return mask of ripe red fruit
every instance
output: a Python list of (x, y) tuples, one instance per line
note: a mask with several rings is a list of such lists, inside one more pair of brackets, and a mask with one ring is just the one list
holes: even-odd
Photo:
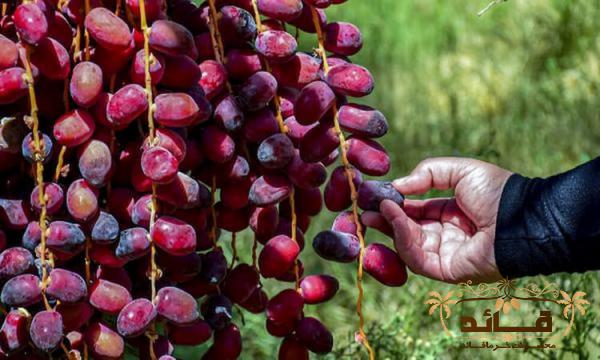
[(300, 292), (306, 304), (316, 304), (328, 301), (334, 296), (339, 288), (339, 284), (336, 278), (332, 276), (324, 274), (318, 275), (310, 275), (303, 278), (300, 282)]
[(278, 235), (269, 240), (265, 245), (259, 256), (259, 264), (261, 275), (266, 278), (273, 277), (282, 276), (292, 267), (300, 251), (300, 248), (296, 242), (290, 238), (284, 235)]
[(203, 358), (210, 359), (234, 359), (238, 358), (242, 350), (242, 341), (240, 332), (237, 326), (231, 323), (230, 325), (221, 330), (215, 331), (214, 335), (213, 344)]
[(65, 331), (80, 330), (83, 326), (87, 324), (91, 318), (95, 313), (94, 309), (87, 301), (80, 302), (71, 304), (67, 303), (61, 303), (56, 307), (56, 311), (61, 314)]
[(274, 206), (268, 206), (266, 207), (256, 207), (252, 213), (249, 223), (250, 227), (257, 237), (262, 238), (271, 238), (275, 231), (276, 231), (279, 219), (277, 208)]
[(294, 146), (289, 137), (283, 134), (275, 134), (265, 139), (259, 146), (257, 152), (257, 157), (260, 163), (265, 167), (271, 169), (280, 169), (286, 166), (291, 161), (295, 154)]
[(95, 125), (94, 120), (90, 114), (83, 110), (78, 109), (67, 113), (56, 120), (54, 124), (53, 135), (57, 142), (62, 145), (69, 147), (74, 147), (84, 143), (90, 139), (95, 129)]
[(258, 8), (260, 13), (272, 18), (283, 21), (291, 21), (299, 16), (303, 8), (303, 4), (301, 0), (288, 0), (284, 1), (272, 0), (258, 0)]
[(35, 45), (41, 40), (45, 38), (48, 34), (48, 22), (41, 9), (35, 3), (25, 3), (18, 6), (15, 10), (13, 15), (14, 25), (21, 39), (28, 44)]
[(83, 299), (87, 296), (87, 285), (84, 279), (78, 274), (74, 272), (57, 268), (51, 271), (49, 275), (50, 282), (46, 289), (46, 294), (62, 302), (71, 303), (77, 302)]
[(119, 238), (119, 242), (115, 252), (116, 256), (124, 259), (131, 260), (139, 258), (145, 255), (150, 250), (150, 243), (148, 233), (146, 228), (136, 227), (134, 228), (126, 229), (121, 232)]
[(355, 25), (345, 22), (333, 22), (326, 25), (324, 30), (325, 34), (325, 41), (324, 46), (326, 50), (341, 55), (350, 56), (355, 54), (361, 49), (363, 44), (361, 32)]
[(295, 328), (297, 339), (312, 352), (319, 354), (323, 354), (331, 352), (333, 345), (333, 338), (330, 331), (317, 319), (312, 317), (305, 317), (298, 322)]
[(296, 39), (291, 35), (285, 31), (275, 30), (268, 30), (260, 33), (255, 40), (255, 47), (258, 52), (268, 60), (274, 62), (284, 62), (290, 59), (295, 53), (297, 46)]
[[(144, 50), (142, 49), (137, 52), (131, 65), (130, 72), (131, 81), (141, 86), (145, 86), (145, 59)], [(149, 67), (151, 82), (154, 85), (158, 84), (161, 80), (165, 71), (165, 61), (162, 55), (156, 53), (152, 53), (149, 58)]]
[(34, 264), (34, 259), (32, 254), (27, 249), (19, 247), (15, 247), (4, 250), (0, 254), (0, 279), (10, 279), (31, 269)]
[(67, 191), (66, 200), (66, 204), (70, 215), (76, 220), (82, 222), (86, 222), (92, 219), (98, 212), (98, 207), (97, 190), (91, 186), (83, 178), (72, 182)]
[(232, 137), (222, 130), (215, 126), (209, 126), (202, 131), (200, 140), (203, 151), (206, 157), (210, 160), (217, 163), (225, 163), (233, 159), (235, 153), (236, 145)]
[(157, 246), (166, 252), (173, 255), (186, 255), (194, 251), (196, 247), (196, 232), (192, 226), (178, 219), (167, 216), (163, 216), (158, 219), (152, 228), (150, 234), (151, 237)]
[(347, 63), (349, 64), (334, 65), (326, 75), (326, 82), (333, 90), (342, 95), (357, 97), (362, 97), (372, 93), (374, 86), (374, 81), (370, 72), (365, 68), (359, 65)]
[(238, 304), (243, 308), (251, 312), (251, 313), (258, 314), (264, 312), (266, 308), (268, 301), (268, 297), (265, 291), (260, 288), (256, 288), (249, 298), (243, 302)]
[(355, 235), (334, 231), (327, 230), (319, 233), (313, 240), (313, 247), (319, 256), (323, 257), (325, 259), (338, 262), (352, 262), (358, 257), (360, 250), (360, 245), (358, 239)]
[(301, 296), (298, 292), (292, 289), (287, 289), (282, 291), (269, 300), (266, 310), (267, 319), (277, 323), (284, 324), (292, 323), (301, 317), (304, 304), (303, 298)]
[(121, 88), (111, 97), (106, 106), (107, 117), (113, 128), (118, 129), (123, 129), (148, 109), (148, 102), (146, 92), (140, 85), (134, 84), (130, 84)]
[(210, 113), (210, 108), (208, 103), (198, 103), (190, 95), (183, 93), (169, 93), (158, 95), (155, 99), (155, 104), (156, 108), (154, 112), (154, 117), (157, 122), (162, 125), (177, 128), (192, 126), (207, 120)]
[(380, 111), (364, 105), (352, 104), (346, 104), (341, 106), (338, 113), (338, 120), (342, 129), (359, 136), (374, 138), (380, 137), (386, 134), (388, 129), (388, 124), (386, 118)]
[(118, 359), (122, 357), (124, 353), (125, 347), (122, 337), (108, 326), (100, 322), (95, 322), (86, 327), (84, 338), (87, 345), (93, 357), (103, 359)]
[(176, 22), (165, 20), (157, 20), (152, 24), (149, 41), (150, 45), (152, 49), (171, 56), (180, 55), (188, 55), (195, 45), (191, 33), (184, 27)]
[(117, 329), (120, 334), (125, 337), (134, 337), (142, 334), (156, 317), (157, 313), (154, 304), (147, 299), (141, 298), (132, 301), (122, 308), (117, 318)]
[(62, 317), (57, 311), (41, 311), (34, 315), (30, 327), (29, 332), (31, 340), (35, 346), (37, 348), (43, 351), (49, 351), (58, 346), (63, 336), (63, 326)]
[(263, 71), (259, 71), (249, 77), (242, 86), (239, 91), (239, 98), (241, 105), (248, 110), (253, 111), (263, 108), (272, 100), (276, 93), (277, 89), (277, 81), (270, 73)]
[(63, 221), (52, 221), (48, 228), (47, 245), (52, 249), (61, 252), (74, 254), (82, 250), (83, 245), (85, 241), (85, 235), (79, 226), (75, 224)]
[(32, 315), (22, 308), (11, 311), (7, 314), (0, 330), (0, 348), (7, 353), (12, 353), (22, 348), (27, 345), (28, 337), (28, 323)]
[(308, 349), (303, 345), (293, 336), (287, 336), (281, 343), (278, 354), (278, 360), (308, 360), (309, 356)]
[(70, 92), (74, 102), (79, 106), (87, 108), (95, 104), (101, 94), (103, 86), (103, 75), (102, 70), (96, 63), (85, 61), (78, 64), (74, 67), (70, 82)]
[(212, 99), (221, 93), (226, 88), (227, 78), (227, 72), (224, 66), (215, 60), (207, 60), (199, 64), (202, 75), (198, 83), (204, 92), (207, 99)]
[(159, 290), (156, 297), (156, 308), (159, 315), (172, 322), (179, 325), (182, 325), (191, 323), (198, 319), (199, 315), (198, 308), (196, 301), (191, 295), (180, 289), (173, 287), (164, 287)]
[(255, 180), (250, 189), (249, 198), (252, 203), (258, 206), (265, 207), (279, 202), (288, 197), (291, 191), (291, 185), (288, 179), (280, 175), (266, 175)]
[(107, 280), (99, 279), (91, 286), (89, 301), (91, 305), (102, 312), (115, 315), (119, 313), (124, 306), (132, 300), (130, 293), (127, 289), (120, 285)]
[(384, 148), (378, 143), (369, 139), (351, 138), (347, 142), (348, 149), (347, 154), (349, 162), (363, 173), (373, 176), (382, 176), (388, 173), (390, 166), (390, 160), (388, 155)]
[(314, 81), (304, 87), (299, 94), (294, 106), (294, 114), (299, 124), (308, 125), (319, 121), (332, 107), (336, 99), (334, 92), (331, 89), (324, 81)]
[(167, 324), (169, 340), (175, 345), (196, 346), (208, 341), (212, 335), (212, 329), (206, 321), (198, 320), (192, 324), (184, 326), (179, 326), (171, 324)]
[(31, 64), (36, 67), (42, 75), (49, 79), (56, 80), (63, 80), (67, 78), (71, 69), (69, 54), (67, 50), (57, 41), (51, 38), (43, 38), (37, 45), (36, 51), (31, 56)]
[(117, 16), (111, 11), (105, 8), (99, 7), (90, 11), (85, 18), (85, 27), (87, 28), (90, 35), (100, 46), (108, 50), (121, 51), (127, 49), (131, 42), (132, 38), (131, 33), (126, 23)]
[(24, 75), (26, 70), (18, 67), (13, 67), (0, 71), (0, 105), (10, 104), (18, 100), (27, 94), (27, 86)]
[(14, 42), (3, 35), (0, 34), (0, 48), (2, 49), (0, 52), (0, 70), (3, 70), (7, 68), (13, 67), (17, 64), (18, 56), (18, 52), (16, 44)]
[(23, 274), (10, 278), (4, 285), (0, 294), (0, 299), (3, 304), (13, 307), (26, 307), (38, 303), (41, 299), (41, 291), (39, 285), (40, 280), (37, 276), (29, 274)]
[(240, 264), (229, 271), (223, 283), (222, 288), (223, 293), (232, 301), (239, 304), (245, 302), (256, 290), (259, 286), (259, 275), (253, 267), (247, 264)]
[(391, 200), (398, 204), (400, 206), (402, 206), (404, 202), (404, 196), (394, 188), (390, 182), (372, 180), (361, 182), (358, 191), (358, 197), (357, 201), (360, 208), (364, 210), (379, 211), (379, 207), (381, 202), (386, 199)]
[(363, 267), (367, 273), (368, 273), (380, 282), (388, 286), (401, 286), (407, 281), (407, 274), (406, 267), (396, 252), (382, 244), (376, 243), (372, 243), (367, 246), (364, 254)]
[(83, 178), (91, 185), (98, 187), (104, 186), (110, 178), (113, 168), (113, 161), (109, 146), (105, 142), (93, 139), (82, 145), (79, 151), (78, 168)]
[(153, 181), (159, 183), (168, 183), (174, 179), (178, 171), (178, 166), (179, 164), (176, 158), (165, 148), (159, 146), (156, 146), (145, 149), (142, 153), (140, 161), (144, 175)]

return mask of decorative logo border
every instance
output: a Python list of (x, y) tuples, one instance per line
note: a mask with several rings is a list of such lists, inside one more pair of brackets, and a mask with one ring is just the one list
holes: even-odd
[(450, 291), (443, 296), (437, 291), (428, 292), (430, 297), (425, 304), (430, 306), (428, 312), (431, 317), (437, 313), (445, 333), (450, 336), (454, 335), (448, 328), (446, 321), (453, 315), (452, 308), (456, 304), (478, 301), (495, 301), (494, 307), (496, 312), (502, 310), (504, 314), (508, 314), (512, 309), (519, 310), (522, 302), (531, 301), (541, 302), (564, 306), (562, 313), (563, 317), (568, 320), (568, 324), (561, 333), (561, 336), (567, 336), (573, 327), (576, 314), (586, 315), (586, 308), (590, 303), (585, 299), (586, 293), (578, 290), (571, 295), (559, 289), (555, 283), (547, 283), (542, 287), (532, 282), (522, 287), (518, 287), (515, 280), (503, 279), (494, 284), (487, 284), (483, 283), (475, 285), (470, 281), (458, 284), (459, 289)]

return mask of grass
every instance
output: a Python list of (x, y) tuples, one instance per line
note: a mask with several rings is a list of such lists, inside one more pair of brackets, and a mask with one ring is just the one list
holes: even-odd
[[(399, 0), (350, 1), (327, 10), (329, 21), (349, 21), (358, 25), (364, 34), (364, 48), (352, 61), (369, 67), (376, 80), (375, 92), (363, 101), (385, 112), (390, 124), (390, 132), (382, 141), (392, 156), (393, 166), (388, 179), (405, 175), (422, 159), (433, 156), (449, 155), (473, 157), (492, 162), (528, 176), (546, 176), (567, 170), (598, 155), (600, 140), (599, 112), (600, 56), (600, 0), (509, 0), (480, 18), (475, 15), (489, 1)], [(447, 291), (448, 286), (413, 275), (403, 288), (387, 288), (366, 277), (364, 310), (372, 341), (380, 359), (423, 358), (448, 358), (462, 355), (443, 334), (437, 320), (427, 315), (427, 307), (423, 304), (430, 290)], [(325, 305), (308, 307), (307, 314), (321, 317), (333, 332), (336, 340), (336, 355), (329, 358), (365, 358), (352, 339), (357, 323), (354, 306), (356, 297), (354, 266), (329, 263), (318, 258), (308, 245), (302, 256), (309, 273), (326, 272), (334, 275), (341, 281), (341, 289), (333, 300)], [(574, 335), (566, 339), (557, 357), (598, 357), (600, 339), (597, 316), (600, 309), (600, 275), (594, 272), (583, 275), (560, 275), (547, 277), (563, 288), (587, 291), (593, 309), (578, 326)], [(245, 315), (242, 331), (244, 338), (244, 359), (274, 358), (280, 341), (265, 334), (263, 316)], [(329, 227), (334, 215), (326, 212), (314, 220), (306, 237), (310, 241), (316, 232)], [(250, 236), (240, 238), (243, 261), (249, 261)], [(175, 353), (182, 358), (193, 358), (200, 350), (180, 348)], [(305, 50), (314, 47), (315, 36), (303, 36), (301, 45)], [(265, 285), (271, 296), (281, 286), (266, 280)], [(390, 242), (371, 230), (366, 240)], [(549, 356), (545, 354), (531, 353), (522, 356)]]

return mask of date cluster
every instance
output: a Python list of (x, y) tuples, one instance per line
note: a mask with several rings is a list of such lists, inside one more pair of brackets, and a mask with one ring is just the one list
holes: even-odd
[[(325, 208), (338, 214), (331, 228), (317, 233), (311, 243), (317, 255), (325, 260), (353, 264), (386, 286), (402, 286), (407, 280), (406, 268), (395, 251), (383, 244), (365, 242), (360, 210), (378, 211), (381, 200), (390, 199), (402, 205), (404, 198), (388, 182), (364, 179), (385, 176), (390, 170), (390, 157), (377, 139), (388, 133), (388, 123), (381, 111), (354, 101), (372, 93), (375, 82), (369, 70), (349, 59), (364, 46), (360, 30), (351, 23), (327, 20), (325, 10), (346, 0), (208, 0), (198, 5), (188, 0), (28, 0), (3, 3), (0, 24), (0, 295), (1, 311), (0, 358), (122, 359), (127, 351), (142, 359), (173, 359), (174, 347), (211, 344), (202, 359), (235, 359), (242, 356), (242, 341), (237, 310), (265, 315), (267, 333), (282, 339), (278, 359), (309, 359), (309, 352), (324, 354), (333, 350), (333, 337), (322, 319), (304, 315), (305, 308), (331, 300), (340, 287), (336, 277), (304, 269), (301, 257), (311, 220)], [(236, 234), (248, 230), (253, 236), (252, 254), (237, 254)], [(265, 280), (287, 283), (286, 289), (269, 295), (263, 287)], [(298, 51), (300, 31), (313, 38), (309, 52)], [(226, 258), (223, 246), (233, 246), (233, 257)]]

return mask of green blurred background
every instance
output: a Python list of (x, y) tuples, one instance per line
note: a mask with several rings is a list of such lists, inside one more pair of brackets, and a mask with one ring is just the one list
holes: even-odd
[[(392, 156), (393, 165), (389, 180), (406, 174), (423, 158), (442, 155), (474, 157), (492, 162), (528, 176), (546, 176), (569, 169), (600, 154), (600, 0), (508, 0), (479, 18), (476, 14), (489, 0), (351, 0), (327, 10), (328, 21), (348, 21), (360, 26), (364, 37), (364, 49), (352, 60), (371, 69), (376, 81), (375, 93), (362, 101), (381, 110), (388, 118), (391, 130), (382, 141)], [(385, 288), (366, 275), (364, 310), (371, 341), (380, 359), (478, 357), (493, 357), (484, 353), (461, 353), (454, 342), (443, 335), (438, 319), (428, 316), (425, 302), (431, 289), (446, 293), (449, 286), (411, 275), (406, 286), (399, 288)], [(330, 263), (318, 258), (308, 245), (302, 256), (308, 273), (326, 272), (335, 275), (341, 281), (341, 289), (335, 298), (327, 304), (308, 307), (307, 313), (323, 319), (335, 336), (335, 353), (327, 358), (364, 358), (365, 354), (353, 340), (357, 322), (354, 308), (356, 299), (355, 266)], [(552, 353), (534, 352), (519, 356), (549, 358), (599, 357), (600, 328), (597, 314), (600, 310), (600, 273), (589, 273), (585, 275), (561, 275), (546, 278), (566, 290), (584, 290), (592, 304), (589, 314), (576, 322), (576, 331), (563, 341), (561, 349)], [(268, 336), (264, 328), (264, 316), (245, 315), (241, 329), (244, 339), (242, 359), (268, 359), (276, 357), (279, 340)], [(314, 220), (306, 237), (310, 241), (316, 232), (329, 227), (334, 215), (326, 212)], [(188, 349), (178, 348), (175, 354), (185, 359), (196, 358), (205, 348)], [(303, 36), (302, 47), (309, 50), (316, 44), (315, 36)], [(391, 242), (371, 230), (366, 241)], [(271, 296), (281, 287), (267, 280), (264, 284)], [(241, 247), (247, 249), (252, 239), (248, 235), (239, 241)], [(250, 262), (249, 250), (241, 250), (241, 260)], [(516, 354), (512, 352), (492, 355), (515, 358)], [(236, 322), (242, 324), (240, 313), (235, 312)], [(542, 284), (543, 279), (528, 279)]]

